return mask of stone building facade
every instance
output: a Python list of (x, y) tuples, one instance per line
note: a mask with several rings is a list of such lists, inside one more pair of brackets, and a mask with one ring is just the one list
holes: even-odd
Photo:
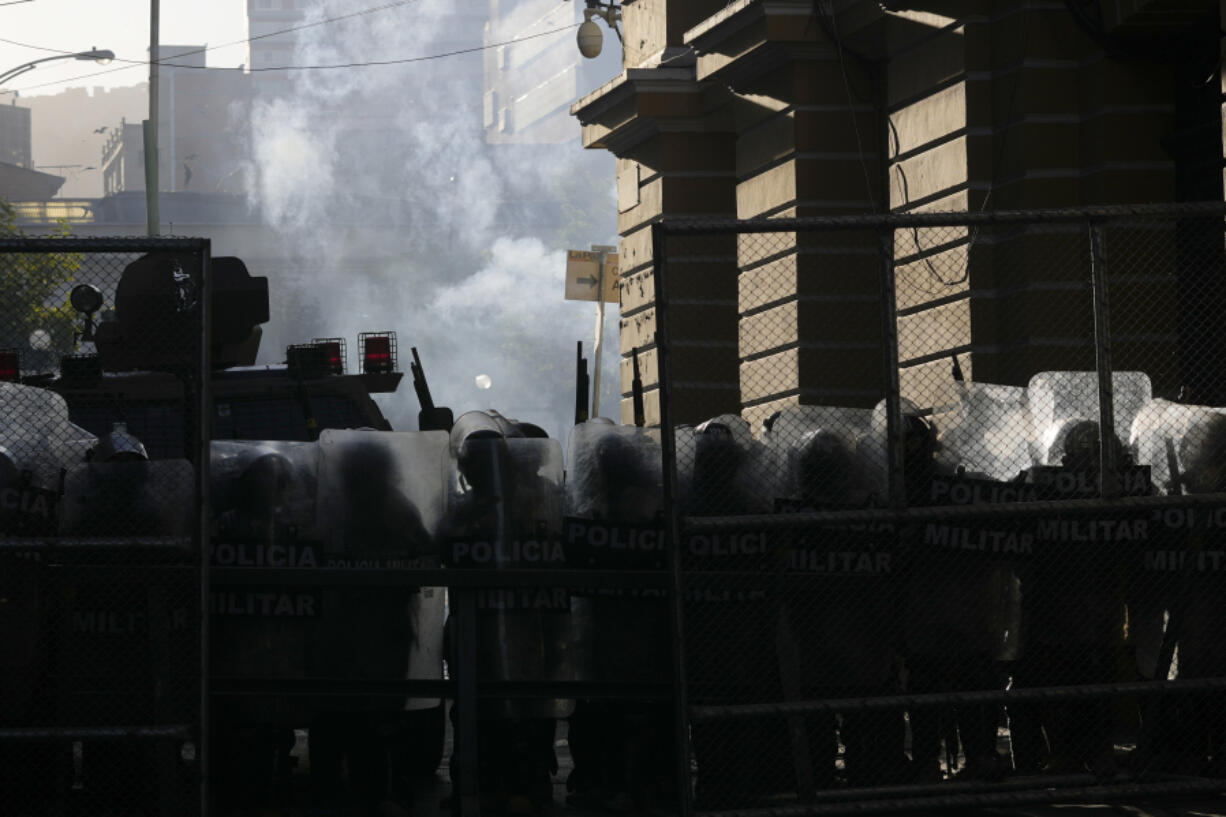
[[(639, 347), (650, 418), (658, 418), (653, 347), (655, 312), (650, 224), (676, 216), (759, 218), (926, 211), (987, 211), (1222, 199), (1221, 3), (1117, 0), (1088, 5), (1050, 0), (627, 0), (621, 6), (625, 44), (623, 73), (572, 106), (587, 146), (617, 155), (622, 267), (623, 420), (629, 420), (629, 354)], [(682, 423), (733, 410), (753, 419), (789, 404), (873, 405), (882, 395), (878, 255), (872, 235), (777, 234), (788, 243), (766, 263), (728, 237), (710, 238), (668, 262), (674, 417)], [(929, 384), (947, 376), (953, 354), (968, 378), (1023, 386), (1039, 370), (1093, 368), (1089, 315), (1068, 319), (1066, 276), (1085, 274), (1085, 267), (1047, 263), (1051, 234), (1022, 229), (986, 234), (963, 231), (934, 245), (895, 248), (903, 395), (925, 403)], [(1216, 311), (1225, 303), (1220, 263), (1206, 276), (1205, 260), (1221, 261), (1220, 233), (1192, 270), (1171, 254), (1170, 267), (1121, 280), (1113, 325), (1147, 327), (1116, 338), (1114, 366), (1155, 372), (1155, 392), (1171, 396), (1184, 385), (1210, 402), (1212, 379), (1164, 362), (1194, 346), (1200, 356), (1226, 351)], [(1199, 305), (1177, 296), (1190, 282), (1202, 289)], [(933, 267), (951, 271), (932, 286)]]

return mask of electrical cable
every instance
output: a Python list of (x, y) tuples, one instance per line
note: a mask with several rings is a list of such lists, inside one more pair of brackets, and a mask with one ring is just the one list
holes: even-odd
[[(260, 68), (247, 68), (248, 73), (280, 71), (328, 70), (415, 63), (482, 51), (514, 44), (575, 29), (579, 23), (500, 42), (423, 56), (394, 59), (332, 64), (281, 66), (268, 66)], [(0, 94), (11, 93), (15, 91), (26, 91), (48, 85), (53, 85), (133, 67), (150, 65), (146, 62), (136, 62), (118, 69), (113, 69), (26, 87), (21, 89), (0, 89)], [(208, 66), (188, 65), (159, 61), (158, 66), (202, 70), (207, 70)], [(199, 52), (177, 53), (176, 58)]]
[[(418, 0), (395, 0), (393, 2), (307, 23), (214, 46), (208, 46), (177, 54), (175, 58), (213, 51), (238, 45), (245, 45), (256, 41), (369, 14), (410, 4)], [(71, 55), (78, 52), (33, 45), (0, 37), (0, 42), (6, 43), (36, 50), (67, 55)], [(118, 60), (133, 65), (147, 66), (151, 61)], [(112, 71), (123, 70), (125, 66), (99, 73), (108, 73)], [(159, 61), (158, 65), (167, 64), (163, 61)]]
[[(200, 66), (189, 66), (172, 63), (168, 60), (250, 43), (260, 40), (358, 17), (411, 4), (418, 0), (394, 0), (394, 1), (348, 13), (322, 19), (214, 46), (209, 46), (177, 54), (164, 60), (158, 60), (157, 64), (169, 67), (200, 68)], [(61, 80), (51, 81), (14, 90), (27, 91), (51, 85), (56, 85), (130, 69), (134, 67), (147, 67), (153, 62), (149, 60), (137, 61), (115, 58), (116, 61), (128, 64), (80, 75)], [(0, 37), (0, 42), (36, 50), (67, 55), (72, 55), (78, 52), (38, 46)]]
[(526, 41), (575, 29), (580, 25), (578, 23), (510, 40), (424, 56), (389, 60), (320, 65), (305, 65), (253, 68), (247, 69), (251, 72), (276, 71), (321, 70), (413, 63), (478, 52)]

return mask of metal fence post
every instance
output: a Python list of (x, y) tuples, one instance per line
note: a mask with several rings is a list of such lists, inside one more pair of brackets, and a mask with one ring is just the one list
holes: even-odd
[(455, 759), (460, 767), (460, 775), (453, 794), (459, 817), (477, 817), (480, 813), (477, 746), (477, 694), (476, 663), (477, 613), (475, 592), (468, 587), (457, 591), (450, 591), (452, 600), (451, 611), (455, 618), (454, 645), (453, 653), (457, 658), (458, 666), (451, 672), (456, 681), (456, 698), (452, 706), (456, 708), (454, 740), (455, 744)]
[(652, 225), (652, 250), (656, 327), (655, 336), (657, 359), (657, 388), (660, 422), (663, 489), (662, 496), (668, 540), (673, 544), (666, 550), (671, 578), (671, 597), (672, 675), (676, 756), (677, 809), (680, 817), (691, 816), (689, 728), (687, 685), (684, 658), (684, 581), (681, 570), (681, 557), (683, 522), (680, 506), (677, 500), (677, 465), (674, 424), (670, 405), (668, 364), (669, 344), (666, 286), (666, 249), (667, 229), (664, 223), (658, 222)]
[(902, 507), (906, 502), (903, 466), (903, 456), (900, 385), (897, 322), (896, 285), (893, 257), (893, 227), (883, 227), (879, 233), (881, 288), (882, 346), (884, 373), (887, 443), (887, 469), (889, 501), (892, 507)]
[(1104, 498), (1113, 498), (1119, 494), (1119, 483), (1113, 442), (1115, 433), (1111, 354), (1111, 341), (1109, 325), (1109, 305), (1106, 277), (1106, 259), (1103, 249), (1099, 224), (1092, 220), (1087, 220), (1090, 248), (1090, 266), (1093, 307), (1095, 357), (1098, 385), (1100, 440), (1100, 495)]
[(200, 814), (205, 817), (211, 813), (210, 766), (209, 757), (211, 744), (210, 723), (210, 689), (208, 681), (211, 668), (209, 602), (211, 589), (210, 574), (210, 526), (211, 522), (210, 465), (210, 446), (212, 434), (211, 355), (211, 312), (213, 287), (211, 261), (211, 243), (207, 238), (200, 259), (202, 297), (199, 311), (201, 324), (197, 380), (196, 467), (197, 481), (196, 492), (197, 498), (200, 571), (199, 593), (200, 673), (200, 719), (196, 760), (200, 781)]

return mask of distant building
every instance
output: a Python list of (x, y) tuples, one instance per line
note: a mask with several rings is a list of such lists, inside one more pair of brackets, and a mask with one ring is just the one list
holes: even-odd
[[(163, 192), (192, 191), (228, 193), (241, 192), (251, 88), (250, 76), (242, 70), (204, 67), (205, 46), (164, 45), (159, 48), (159, 58), (163, 61), (159, 79), (159, 117), (158, 187)], [(145, 189), (143, 132), (141, 125), (124, 122), (109, 133), (101, 155), (105, 195)]]
[(23, 168), (30, 168), (32, 164), (31, 142), (32, 122), (30, 109), (16, 106), (16, 96), (14, 95), (12, 104), (0, 106), (0, 161)]
[(127, 191), (144, 189), (144, 156), (142, 126), (138, 123), (129, 123), (124, 120), (117, 128), (111, 129), (102, 150), (101, 166), (103, 170), (104, 195), (108, 196)]
[(279, 95), (289, 86), (290, 80), (286, 72), (262, 70), (268, 68), (292, 65), (296, 45), (298, 40), (296, 32), (291, 30), (302, 24), (305, 17), (305, 9), (318, 0), (247, 0), (247, 11), (250, 61), (248, 66), (254, 71), (253, 76), (256, 87), (261, 94)]
[(17, 105), (30, 111), (31, 123), (32, 168), (63, 175), (67, 179), (57, 195), (63, 198), (94, 198), (103, 194), (104, 182), (100, 159), (101, 151), (115, 126), (123, 120), (136, 124), (147, 116), (148, 94), (147, 84), (141, 82), (130, 86), (114, 88), (92, 87), (72, 87), (58, 93), (35, 96), (21, 96)]
[(484, 46), (495, 46), (484, 51), (483, 125), (488, 143), (558, 143), (578, 141), (579, 125), (569, 114), (569, 105), (621, 68), (621, 45), (611, 32), (600, 57), (588, 60), (579, 55), (572, 27), (583, 21), (583, 4), (566, 0), (490, 0), (490, 19), (485, 26)]

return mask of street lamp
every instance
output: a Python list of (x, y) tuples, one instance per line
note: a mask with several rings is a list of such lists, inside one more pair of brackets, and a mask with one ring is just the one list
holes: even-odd
[(0, 75), (0, 83), (4, 82), (32, 70), (39, 64), (50, 61), (66, 59), (73, 59), (83, 61), (93, 61), (103, 64), (109, 63), (115, 56), (111, 50), (91, 48), (90, 50), (71, 54), (62, 54), (31, 61), (11, 69)]

